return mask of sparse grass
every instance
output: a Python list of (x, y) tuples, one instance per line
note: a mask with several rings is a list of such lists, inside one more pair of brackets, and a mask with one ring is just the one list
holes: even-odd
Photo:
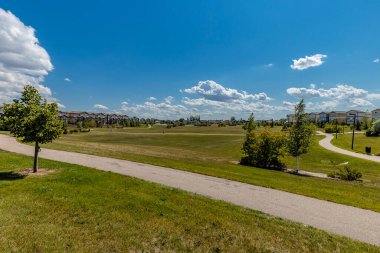
[[(380, 154), (380, 137), (368, 137), (364, 135), (366, 134), (361, 133), (357, 133), (356, 135), (355, 133), (354, 144), (354, 152), (363, 153), (365, 153), (365, 147), (368, 146), (372, 147), (372, 154)], [(335, 146), (348, 150), (352, 151), (351, 147), (352, 139), (352, 135), (348, 134), (344, 134), (346, 135), (338, 135), (338, 139), (334, 138), (332, 142)]]
[[(242, 166), (237, 164), (241, 156), (241, 145), (245, 135), (224, 135), (232, 132), (243, 131), (234, 127), (229, 133), (226, 127), (222, 135), (162, 134), (161, 130), (149, 129), (96, 129), (89, 133), (67, 135), (44, 147), (63, 150), (86, 153), (102, 156), (130, 160), (195, 172), (277, 189), (344, 204), (355, 206), (380, 212), (380, 175), (379, 164), (334, 153), (324, 149), (317, 144), (322, 137), (317, 135), (308, 155), (301, 156), (301, 169), (317, 172), (329, 173), (337, 170), (330, 161), (337, 163), (349, 162), (350, 167), (357, 169), (363, 173), (363, 182), (347, 182), (297, 176), (275, 171)], [(283, 159), (290, 168), (294, 168), (296, 160), (290, 156)], [(194, 132), (201, 127), (183, 127), (182, 133)], [(206, 131), (213, 134), (216, 128), (210, 128)], [(156, 131), (155, 135), (146, 133), (148, 131)]]
[(276, 218), (254, 211), (217, 201), (124, 176), (79, 166), (40, 159), (41, 167), (55, 170), (55, 173), (37, 177), (14, 177), (17, 172), (32, 165), (32, 158), (0, 151), (0, 252), (380, 252), (379, 248), (327, 233), (310, 227)]

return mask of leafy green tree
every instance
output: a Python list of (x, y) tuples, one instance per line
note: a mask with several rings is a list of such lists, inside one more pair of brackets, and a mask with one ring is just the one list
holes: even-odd
[(379, 136), (380, 134), (380, 119), (379, 119), (372, 121), (372, 125), (370, 129), (366, 131), (366, 135), (369, 136)]
[(295, 121), (289, 129), (288, 134), (287, 148), (290, 155), (296, 158), (296, 174), (299, 170), (299, 157), (303, 154), (307, 153), (310, 145), (313, 139), (313, 135), (315, 131), (315, 127), (309, 120), (305, 111), (305, 104), (303, 98), (295, 107)]
[(64, 134), (68, 134), (68, 124), (67, 120), (64, 120), (63, 123), (63, 128), (62, 126), (63, 132)]
[(35, 144), (34, 161), (33, 172), (37, 172), (38, 166), (38, 154), (40, 150), (39, 144), (42, 144), (50, 142), (59, 137), (62, 132), (62, 122), (58, 118), (58, 105), (55, 103), (48, 103), (46, 99), (42, 99), (37, 89), (30, 85), (26, 85), (20, 99), (15, 99), (12, 104), (6, 104), (4, 107), (4, 123), (9, 126), (11, 134), (18, 138), (21, 138), (21, 142), (29, 143), (34, 142)]
[(363, 117), (362, 123), (361, 124), (361, 128), (364, 130), (368, 130), (370, 126), (369, 121), (367, 117)]
[(284, 153), (284, 147), (286, 139), (285, 139), (283, 134), (279, 133), (275, 133), (271, 131), (269, 126), (263, 130), (258, 133), (253, 132), (247, 133), (246, 140), (243, 145), (243, 150), (244, 156), (241, 160), (240, 164), (264, 168), (277, 169), (284, 168), (285, 164), (280, 160)]
[(251, 132), (257, 128), (255, 120), (254, 115), (255, 114), (251, 113), (250, 117), (249, 117), (247, 122), (243, 127), (243, 129), (247, 131), (247, 134), (251, 133)]

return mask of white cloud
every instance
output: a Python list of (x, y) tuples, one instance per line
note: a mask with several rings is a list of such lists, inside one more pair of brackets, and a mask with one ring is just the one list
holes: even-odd
[(324, 98), (334, 100), (332, 101), (321, 102), (327, 105), (338, 105), (339, 101), (344, 102), (346, 106), (353, 107), (370, 107), (374, 105), (368, 100), (380, 99), (380, 94), (370, 93), (366, 90), (354, 87), (350, 85), (344, 84), (339, 84), (332, 88), (327, 89), (323, 88), (318, 88), (317, 89), (315, 85), (311, 85), (310, 88), (298, 88), (292, 87), (287, 89), (287, 93), (299, 99), (304, 98)]
[(373, 60), (373, 63), (379, 63), (380, 61), (380, 59), (378, 58), (377, 58)]
[(352, 107), (365, 107), (374, 106), (371, 102), (362, 98), (354, 98), (350, 100), (351, 105), (349, 106)]
[(149, 117), (165, 119), (175, 118), (188, 116), (193, 112), (189, 109), (182, 105), (173, 105), (169, 103), (164, 102), (162, 103), (146, 102), (142, 104), (133, 104), (131, 105), (127, 102), (122, 102), (121, 106), (121, 110), (126, 113), (133, 116), (144, 117)]
[(65, 80), (63, 81), (67, 82), (71, 82), (71, 79), (67, 77), (63, 79)]
[(309, 88), (298, 88), (292, 87), (287, 89), (288, 94), (298, 98), (305, 98), (320, 97), (324, 98), (343, 99), (348, 99), (356, 97), (364, 97), (368, 95), (368, 91), (345, 84), (337, 84), (336, 87), (328, 89), (321, 88), (317, 89), (315, 85)]
[(368, 94), (367, 98), (368, 97), (370, 99), (375, 100), (380, 99), (380, 94), (378, 93), (371, 93), (373, 94)]
[(163, 118), (172, 118), (187, 117), (194, 114), (213, 119), (228, 118), (232, 115), (238, 116), (241, 115), (248, 115), (252, 112), (257, 112), (266, 115), (274, 112), (276, 108), (266, 103), (272, 99), (264, 93), (252, 94), (243, 91), (239, 91), (235, 89), (227, 88), (211, 80), (197, 82), (198, 84), (190, 88), (179, 91), (192, 95), (192, 97), (182, 97), (180, 101), (176, 102), (172, 96), (165, 97), (163, 102), (155, 102), (155, 100), (150, 99), (144, 103), (140, 104), (131, 104), (125, 101), (121, 105), (121, 110), (130, 115), (144, 117)]
[(321, 65), (325, 62), (322, 59), (327, 57), (327, 55), (321, 54), (317, 54), (310, 56), (306, 56), (303, 58), (301, 58), (293, 60), (293, 64), (289, 66), (295, 70), (303, 70), (312, 67), (316, 67)]
[(94, 107), (96, 109), (104, 110), (108, 110), (110, 109), (106, 106), (99, 104), (95, 104)]
[(66, 106), (62, 104), (57, 102), (58, 108), (61, 109), (65, 109), (66, 107)]
[(197, 85), (190, 88), (184, 90), (185, 93), (198, 95), (203, 97), (208, 100), (219, 101), (224, 102), (242, 100), (257, 100), (264, 101), (272, 99), (265, 94), (267, 93), (250, 94), (245, 91), (239, 91), (235, 89), (227, 88), (211, 80), (204, 81), (200, 81)]
[(306, 103), (306, 107), (308, 110), (315, 111), (319, 111), (330, 110), (337, 107), (339, 104), (339, 102), (337, 101), (324, 101), (320, 102), (314, 102), (316, 103), (310, 102)]
[(170, 104), (173, 102), (174, 102), (175, 99), (173, 98), (175, 97), (169, 96), (164, 99), (165, 103)]
[(283, 101), (283, 105), (285, 108), (283, 109), (294, 110), (295, 107), (297, 103), (293, 102), (285, 101)]
[(268, 63), (270, 64), (267, 64), (264, 66), (269, 68), (274, 66), (274, 64), (272, 63)]
[(0, 103), (9, 102), (13, 99), (19, 97), (23, 89), (24, 85), (32, 85), (42, 92), (40, 93), (50, 101), (55, 101), (49, 88), (40, 84), (44, 81), (44, 78), (53, 68), (49, 55), (44, 48), (40, 46), (38, 39), (35, 36), (35, 30), (31, 27), (25, 25), (13, 14), (0, 8), (0, 95)]
[(153, 101), (158, 100), (156, 98), (151, 96), (152, 97), (150, 97), (146, 100)]
[(205, 97), (191, 98), (183, 97), (179, 103), (174, 103), (173, 97), (167, 96), (162, 103), (148, 101), (142, 104), (131, 104), (127, 102), (123, 102), (121, 105), (121, 110), (131, 116), (148, 117), (167, 119), (172, 119), (182, 117), (187, 117), (190, 115), (200, 115), (203, 117), (214, 119), (227, 118), (233, 115), (248, 115), (252, 112), (262, 113), (262, 115), (267, 115), (274, 112), (277, 108), (274, 106), (269, 105), (263, 101), (237, 100), (229, 100), (223, 101), (211, 100)]

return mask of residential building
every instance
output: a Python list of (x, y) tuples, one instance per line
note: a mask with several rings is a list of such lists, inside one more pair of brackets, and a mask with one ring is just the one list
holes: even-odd
[(346, 112), (342, 111), (333, 111), (329, 113), (329, 122), (332, 123), (337, 122), (338, 124), (342, 124), (347, 123), (347, 116)]
[(371, 112), (372, 119), (380, 119), (380, 109), (376, 109)]
[(127, 115), (113, 114), (98, 113), (90, 112), (64, 112), (60, 111), (59, 114), (59, 119), (67, 122), (70, 124), (75, 124), (82, 121), (82, 122), (86, 120), (94, 120), (98, 123), (103, 124), (101, 125), (108, 124), (123, 123), (130, 118)]
[(365, 113), (365, 117), (369, 123), (370, 122), (372, 121), (372, 113), (368, 111), (366, 111)]
[(315, 123), (319, 121), (319, 113), (313, 112), (308, 114), (308, 118), (309, 118), (311, 122)]
[(289, 123), (291, 123), (295, 122), (295, 114), (288, 114), (287, 117), (287, 122)]
[[(355, 119), (356, 119), (356, 122), (359, 123), (363, 122), (364, 118), (369, 115), (365, 113), (367, 112), (356, 110), (351, 110), (346, 113), (347, 121), (348, 126), (353, 124)], [(368, 121), (368, 118), (367, 119)]]
[(325, 123), (329, 122), (329, 113), (324, 112), (320, 112), (322, 113), (319, 113), (319, 121), (323, 123)]

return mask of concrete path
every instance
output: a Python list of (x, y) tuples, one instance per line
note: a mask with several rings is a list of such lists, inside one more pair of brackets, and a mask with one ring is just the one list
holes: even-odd
[(334, 137), (334, 134), (322, 133), (324, 132), (318, 131), (319, 136), (320, 135), (324, 135), (327, 137), (319, 141), (319, 144), (323, 147), (331, 151), (346, 155), (357, 158), (359, 158), (376, 162), (379, 162), (380, 164), (380, 158), (379, 156), (375, 156), (358, 153), (340, 148), (337, 147), (332, 144), (331, 142)]
[[(55, 150), (43, 149), (40, 154), (42, 158), (86, 166), (105, 171), (109, 171), (137, 178), (209, 197), (214, 199), (221, 200), (244, 207), (260, 211), (275, 216), (309, 225), (326, 231), (380, 246), (380, 213), (353, 207), (333, 203), (290, 193), (233, 181), (194, 173), (123, 160)], [(0, 134), (0, 149), (27, 155), (33, 155), (33, 147), (18, 143), (14, 138)]]

